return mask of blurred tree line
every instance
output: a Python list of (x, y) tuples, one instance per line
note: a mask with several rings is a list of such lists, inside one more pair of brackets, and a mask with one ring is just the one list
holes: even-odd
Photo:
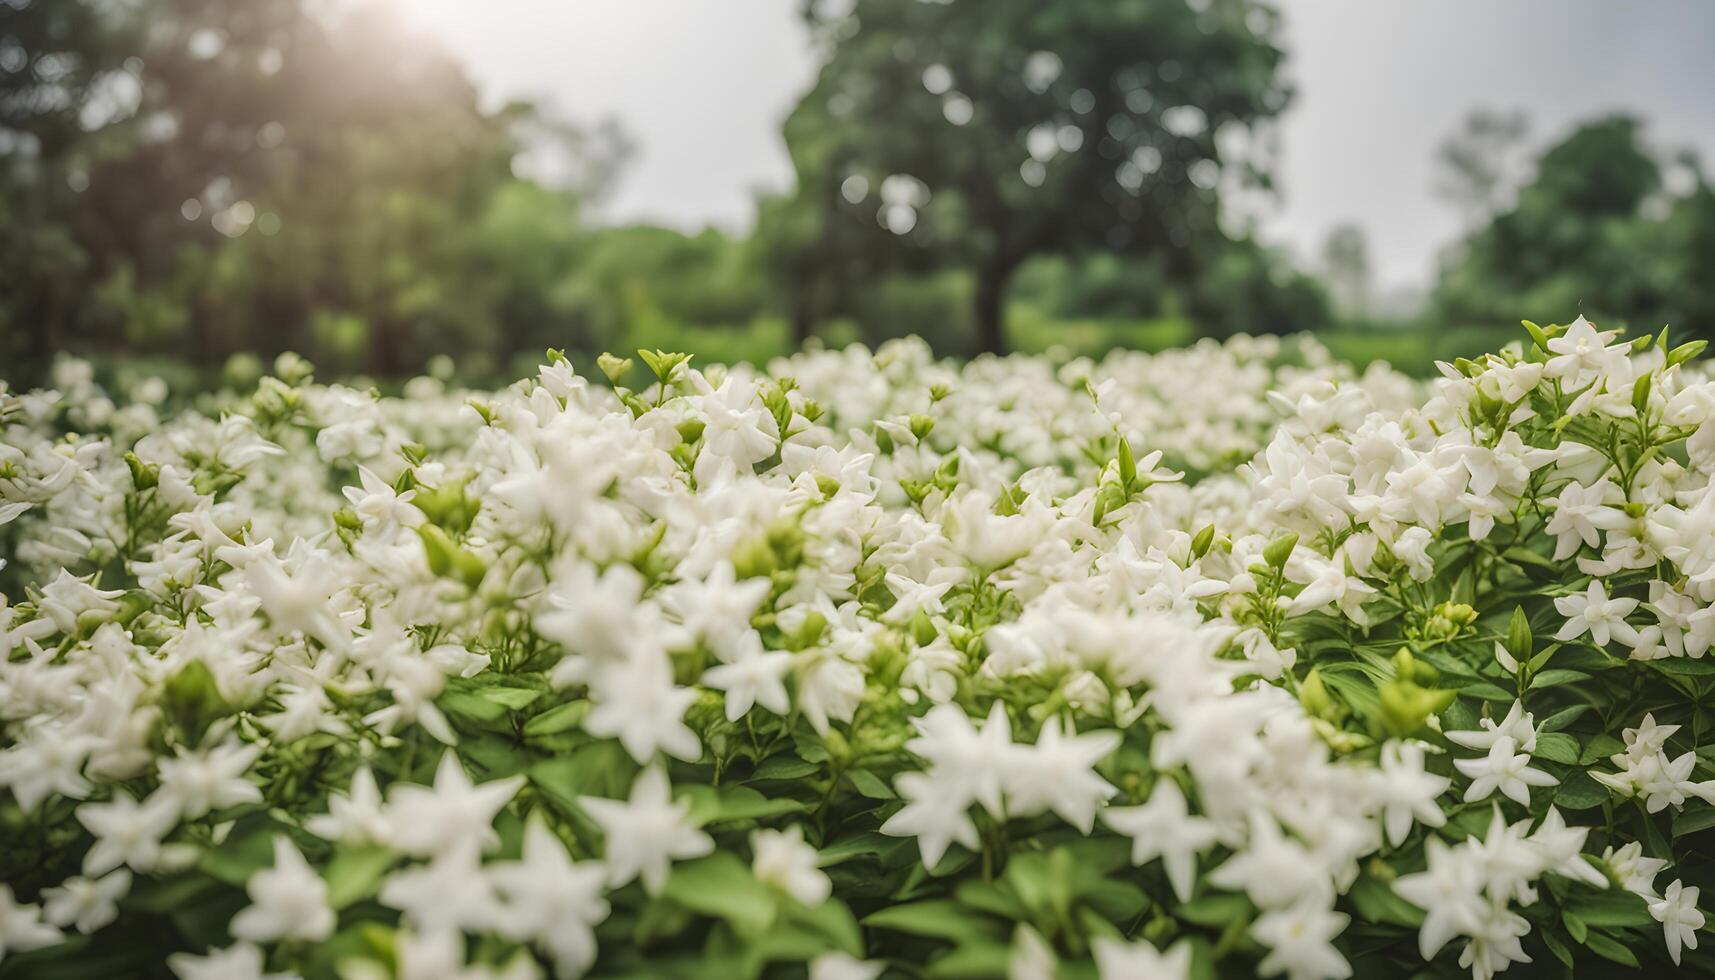
[[(614, 126), (576, 127), (523, 103), (488, 108), (451, 56), (368, 0), (0, 0), (0, 375), (24, 380), (60, 351), (221, 364), (233, 353), (298, 350), (335, 373), (416, 373), (436, 353), (452, 354), (467, 377), (498, 380), (548, 345), (585, 352), (660, 344), (760, 359), (817, 335), (836, 343), (920, 334), (948, 355), (1067, 342), (1085, 351), (1245, 332), (1289, 332), (1375, 318), (1362, 235), (1348, 228), (1331, 237), (1315, 278), (1254, 238), (1251, 217), (1273, 191), (1274, 122), (1289, 103), (1276, 11), (1262, 0), (869, 0), (802, 7), (824, 67), (783, 127), (797, 186), (762, 199), (748, 235), (602, 225), (591, 214), (630, 160), (628, 140)], [(1533, 170), (1521, 157), (1523, 118), (1488, 113), (1447, 144), (1444, 191), (1471, 219), (1471, 238), (1448, 257), (1432, 316), (1461, 323), (1590, 315), (1709, 329), (1715, 320), (1715, 199), (1694, 158), (1663, 159), (1643, 146), (1635, 120), (1601, 119), (1549, 150)], [(546, 151), (569, 164), (545, 179), (529, 163)]]
[[(1432, 304), (1433, 315), (1455, 322), (1508, 321), (1522, 317), (1565, 323), (1581, 313), (1602, 324), (1655, 331), (1669, 324), (1679, 336), (1715, 337), (1715, 191), (1695, 152), (1663, 153), (1645, 141), (1642, 120), (1622, 114), (1589, 121), (1543, 152), (1531, 168), (1515, 162), (1527, 127), (1520, 114), (1476, 113), (1442, 153), (1445, 191), (1474, 217), (1471, 236), (1448, 253)], [(1510, 186), (1508, 173), (1524, 174)]]
[[(12, 376), (64, 349), (121, 356), (163, 354), (216, 365), (235, 352), (300, 351), (333, 369), (387, 375), (418, 370), (433, 353), (455, 353), (466, 370), (504, 369), (509, 358), (550, 345), (588, 351), (648, 341), (688, 324), (739, 331), (778, 322), (783, 343), (821, 333), (839, 341), (920, 333), (951, 354), (1004, 348), (1007, 305), (1027, 304), (1037, 317), (1189, 317), (1209, 332), (1318, 327), (1328, 314), (1321, 288), (1223, 217), (1223, 197), (1268, 189), (1265, 126), (1286, 104), (1272, 9), (1249, 0), (1084, 0), (1055, 4), (865, 0), (836, 14), (804, 8), (828, 65), (785, 127), (800, 187), (761, 202), (751, 236), (598, 225), (587, 214), (627, 159), (622, 134), (564, 126), (523, 103), (486, 111), (458, 64), (426, 38), (412, 36), (381, 6), (356, 0), (7, 0), (0, 5), (0, 348)], [(546, 139), (577, 162), (572, 180), (532, 180), (519, 160)]]

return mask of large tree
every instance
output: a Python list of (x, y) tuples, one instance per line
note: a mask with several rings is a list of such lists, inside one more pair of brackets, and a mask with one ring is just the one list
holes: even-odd
[(289, 346), (331, 358), (338, 367), (386, 373), (414, 370), (436, 349), (508, 357), (523, 344), (576, 339), (575, 325), (551, 292), (574, 263), (576, 193), (562, 194), (516, 178), (511, 168), (525, 141), (543, 139), (541, 120), (522, 105), (485, 112), (472, 85), (448, 52), (408, 31), (385, 5), (297, 0), (8, 0), (0, 5), (0, 268), (11, 281), (0, 297), (0, 354), (41, 359), (62, 349), (154, 351), (209, 362), (241, 349), (272, 353)]
[[(1674, 298), (1687, 285), (1675, 282), (1682, 270), (1677, 258), (1701, 231), (1690, 210), (1680, 222), (1663, 220), (1683, 203), (1663, 192), (1663, 167), (1642, 141), (1639, 121), (1623, 115), (1586, 122), (1539, 157), (1533, 177), (1518, 191), (1516, 202), (1498, 213), (1452, 252), (1436, 292), (1438, 310), (1448, 319), (1472, 321), (1511, 320), (1521, 316), (1562, 323), (1581, 313), (1648, 329), (1674, 318), (1678, 309), (1695, 309), (1696, 295)], [(1683, 206), (1696, 209), (1696, 197)]]
[(973, 316), (983, 350), (1004, 351), (1004, 301), (1012, 275), (1027, 259), (1039, 254), (1103, 249), (1164, 258), (1169, 273), (1182, 280), (1230, 244), (1220, 228), (1220, 194), (1237, 186), (1267, 187), (1265, 124), (1287, 104), (1273, 8), (1250, 0), (1056, 0), (864, 0), (830, 13), (825, 4), (807, 4), (808, 17), (827, 59), (819, 79), (788, 119), (785, 130), (803, 194), (829, 218), (888, 232), (877, 245), (891, 256), (961, 266), (974, 275)]

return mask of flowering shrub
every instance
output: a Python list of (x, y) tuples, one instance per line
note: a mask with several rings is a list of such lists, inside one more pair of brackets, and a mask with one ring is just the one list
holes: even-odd
[(1628, 342), (1579, 320), (1416, 384), (1382, 368), (1358, 376), (1307, 341), (1249, 341), (1061, 364), (1033, 357), (938, 363), (917, 342), (793, 356), (760, 373), (647, 351), (648, 388), (590, 384), (554, 351), (536, 377), (499, 392), (459, 392), (420, 378), (398, 398), (317, 383), (289, 356), (257, 388), (172, 411), (158, 383), (114, 402), (75, 361), (62, 363), (54, 390), (0, 396), (0, 861), (0, 977), (449, 978), (562, 976), (1075, 977), (1446, 975), (1715, 967), (1698, 945), (1715, 802), (1715, 384), (1663, 336)]

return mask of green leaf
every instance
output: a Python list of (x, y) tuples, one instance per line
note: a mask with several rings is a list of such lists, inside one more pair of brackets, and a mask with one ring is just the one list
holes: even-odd
[(381, 880), (394, 864), (396, 857), (390, 849), (376, 846), (340, 850), (321, 873), (328, 886), (328, 904), (336, 911), (373, 896), (378, 889)]
[(1029, 920), (1029, 912), (1012, 892), (993, 883), (977, 880), (968, 880), (960, 883), (955, 892), (955, 897), (959, 903), (992, 915), (1016, 921)]
[(1538, 736), (1535, 750), (1531, 754), (1536, 757), (1567, 765), (1576, 765), (1580, 757), (1580, 747), (1576, 739), (1564, 733), (1547, 733)]
[(701, 859), (676, 865), (673, 869), (663, 892), (663, 896), (697, 913), (727, 921), (742, 935), (753, 936), (761, 934), (774, 922), (778, 909), (778, 900), (774, 891), (756, 880), (750, 869), (735, 855), (727, 851), (718, 851)]
[(1146, 893), (1132, 884), (1107, 878), (1097, 878), (1080, 883), (1076, 886), (1080, 899), (1100, 913), (1103, 918), (1113, 922), (1121, 922), (1136, 918), (1150, 905), (1150, 899)]
[(229, 885), (242, 886), (258, 871), (271, 867), (273, 863), (273, 839), (276, 831), (270, 829), (258, 829), (240, 834), (236, 832), (220, 845), (205, 852), (197, 867), (212, 877)]
[(1563, 809), (1572, 810), (1590, 809), (1608, 801), (1610, 797), (1609, 791), (1582, 770), (1574, 770), (1562, 782), (1555, 796), (1555, 803)]
[(845, 775), (859, 793), (866, 798), (883, 801), (897, 799), (897, 795), (887, 783), (874, 773), (865, 769), (851, 769)]
[(626, 796), (637, 766), (618, 742), (603, 740), (581, 746), (569, 754), (544, 760), (531, 766), (528, 771), (530, 781), (563, 808), (576, 809), (578, 797), (586, 795), (619, 798)]
[(1423, 924), (1426, 913), (1394, 892), (1390, 886), (1376, 877), (1366, 873), (1361, 876), (1347, 895), (1364, 921), (1394, 925), (1415, 929)]
[(821, 767), (789, 753), (782, 753), (765, 760), (757, 766), (749, 779), (756, 781), (771, 780), (793, 780), (802, 778), (819, 772)]
[(1646, 661), (1650, 666), (1665, 673), (1682, 676), (1703, 676), (1715, 674), (1715, 658), (1704, 658), (1696, 659), (1677, 657)]
[(221, 694), (213, 676), (202, 660), (190, 660), (168, 679), (162, 690), (161, 706), (168, 719), (184, 734), (188, 744), (194, 745), (201, 741), (203, 735), (212, 723), (233, 713), (234, 709)]
[(1495, 702), (1510, 702), (1516, 699), (1515, 694), (1489, 682), (1477, 682), (1464, 685), (1460, 692), (1485, 700)]
[(1562, 920), (1566, 927), (1568, 933), (1575, 942), (1583, 943), (1587, 937), (1588, 931), (1587, 924), (1570, 909), (1562, 909)]
[(935, 899), (884, 908), (864, 918), (861, 922), (868, 927), (957, 942), (978, 944), (1004, 936), (1004, 931), (996, 921), (969, 909), (952, 900)]
[(833, 842), (819, 851), (819, 863), (824, 868), (861, 857), (881, 857), (893, 853), (906, 846), (915, 846), (909, 838), (891, 837), (870, 830)]
[(1216, 893), (1203, 896), (1178, 906), (1173, 912), (1176, 917), (1195, 924), (1213, 928), (1224, 928), (1236, 922), (1245, 922), (1251, 920), (1256, 908), (1244, 894)]
[(1556, 668), (1542, 671), (1531, 680), (1530, 689), (1535, 690), (1540, 688), (1561, 686), (1575, 683), (1589, 679), (1589, 675), (1581, 671)]
[(1600, 932), (1592, 931), (1587, 936), (1582, 945), (1604, 958), (1623, 965), (1635, 968), (1639, 966), (1639, 962), (1635, 955), (1624, 945), (1614, 938)]
[(1683, 811), (1675, 817), (1673, 823), (1673, 834), (1676, 839), (1685, 836), (1707, 829), (1715, 825), (1715, 808), (1706, 808)]
[(589, 708), (589, 701), (580, 699), (555, 705), (528, 720), (523, 727), (522, 731), (525, 736), (538, 738), (559, 734), (576, 729)]
[(1568, 901), (1566, 908), (1587, 924), (1602, 927), (1648, 926), (1654, 921), (1644, 900), (1633, 893), (1616, 889), (1611, 889), (1603, 892), (1575, 896)]
[(1006, 976), (1010, 957), (1010, 948), (1005, 944), (993, 942), (963, 944), (929, 964), (923, 975), (934, 980), (988, 980), (995, 977)]
[(717, 787), (701, 784), (681, 787), (681, 797), (691, 800), (690, 818), (700, 825), (747, 820), (757, 820), (783, 814), (803, 811), (806, 807), (802, 802), (788, 798), (769, 798), (754, 789), (744, 786), (729, 786)]
[(1546, 718), (1539, 726), (1539, 731), (1546, 733), (1558, 732), (1569, 726), (1585, 713), (1591, 709), (1590, 704), (1578, 704), (1558, 711)]
[(846, 904), (835, 898), (831, 898), (812, 908), (800, 906), (790, 914), (795, 920), (801, 922), (823, 935), (839, 949), (853, 956), (861, 956), (863, 952), (862, 932), (858, 922)]
[(1625, 751), (1624, 743), (1611, 735), (1603, 733), (1594, 736), (1585, 743), (1580, 759), (1580, 764), (1587, 766)]

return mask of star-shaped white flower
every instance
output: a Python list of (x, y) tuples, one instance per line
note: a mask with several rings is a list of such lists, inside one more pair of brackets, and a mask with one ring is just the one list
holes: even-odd
[(1132, 864), (1140, 866), (1159, 857), (1176, 896), (1183, 902), (1191, 898), (1196, 858), (1216, 842), (1217, 831), (1213, 823), (1205, 818), (1190, 815), (1185, 796), (1173, 779), (1164, 776), (1158, 779), (1146, 804), (1132, 807), (1110, 807), (1100, 812), (1102, 822), (1115, 831), (1132, 838)]
[(486, 851), (498, 845), (499, 839), (492, 826), (495, 815), (512, 799), (524, 781), (524, 776), (514, 776), (476, 785), (469, 780), (456, 753), (449, 750), (442, 755), (432, 787), (404, 782), (391, 785), (385, 810), (391, 843), (398, 850), (409, 855), (430, 857), (470, 843)]
[(699, 858), (712, 852), (715, 842), (689, 820), (689, 801), (673, 801), (666, 771), (654, 765), (636, 776), (627, 802), (595, 797), (581, 796), (578, 802), (602, 829), (605, 837), (604, 859), (607, 865), (609, 885), (618, 887), (640, 877), (647, 893), (655, 896), (664, 887), (672, 861)]
[(1677, 965), (1681, 963), (1681, 947), (1696, 950), (1698, 943), (1696, 931), (1705, 925), (1705, 915), (1697, 907), (1700, 889), (1696, 887), (1684, 887), (1680, 880), (1675, 880), (1665, 890), (1660, 899), (1649, 903), (1649, 910), (1652, 916), (1663, 925), (1665, 942), (1672, 960)]

